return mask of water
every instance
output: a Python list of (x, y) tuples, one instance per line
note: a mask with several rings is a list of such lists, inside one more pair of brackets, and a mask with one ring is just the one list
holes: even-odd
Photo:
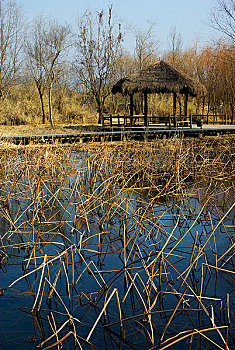
[[(195, 191), (192, 183), (182, 197), (165, 197), (163, 201), (155, 200), (144, 192), (137, 192), (127, 187), (119, 188), (110, 171), (102, 175), (102, 168), (94, 169), (92, 164), (84, 164), (83, 157), (76, 155), (66, 170), (66, 178), (59, 178), (52, 182), (44, 175), (48, 170), (41, 170), (40, 181), (25, 171), (14, 187), (11, 177), (2, 189), (1, 230), (2, 241), (1, 252), (0, 287), (3, 294), (0, 298), (0, 350), (35, 349), (40, 345), (44, 348), (61, 341), (64, 349), (96, 349), (155, 349), (162, 348), (189, 333), (191, 335), (167, 348), (178, 349), (204, 349), (225, 348), (226, 334), (228, 329), (228, 344), (231, 350), (235, 345), (234, 316), (234, 243), (235, 235), (234, 210), (232, 197), (215, 189), (209, 201), (208, 193)], [(100, 314), (102, 314), (94, 329), (92, 328)], [(17, 166), (10, 172), (16, 176)], [(10, 189), (7, 205), (4, 201)], [(195, 334), (200, 328), (202, 335)], [(221, 327), (219, 334), (215, 327)], [(60, 348), (61, 343), (53, 348)]]

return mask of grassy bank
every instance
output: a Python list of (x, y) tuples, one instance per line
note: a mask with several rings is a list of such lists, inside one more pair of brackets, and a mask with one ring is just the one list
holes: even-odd
[(56, 134), (62, 134), (78, 132), (81, 130), (84, 130), (88, 128), (90, 130), (95, 130), (96, 127), (97, 129), (97, 124), (84, 125), (78, 124), (55, 124), (53, 128), (48, 124), (42, 125), (44, 124), (31, 124), (27, 125), (22, 125), (14, 126), (0, 125), (0, 137), (2, 136), (29, 135), (35, 135)]

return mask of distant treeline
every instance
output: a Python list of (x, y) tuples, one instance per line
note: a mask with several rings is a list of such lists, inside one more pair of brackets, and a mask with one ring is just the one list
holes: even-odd
[[(128, 52), (124, 47), (125, 34), (121, 24), (113, 17), (112, 6), (108, 9), (107, 14), (103, 11), (97, 12), (86, 11), (79, 20), (74, 30), (67, 24), (62, 24), (57, 20), (52, 20), (39, 16), (27, 26), (22, 17), (21, 11), (16, 2), (11, 0), (7, 1), (0, 0), (1, 14), (0, 31), (1, 29), (0, 48), (1, 59), (0, 70), (0, 124), (40, 123), (53, 122), (74, 123), (94, 123), (101, 120), (104, 113), (113, 114), (122, 113), (129, 114), (129, 99), (118, 94), (113, 96), (111, 92), (112, 85), (117, 81), (153, 63), (159, 59), (163, 59), (177, 69), (203, 83), (208, 91), (207, 96), (199, 96), (190, 102), (190, 113), (227, 113), (230, 117), (231, 122), (234, 123), (234, 63), (235, 51), (234, 38), (225, 35), (219, 42), (200, 48), (198, 42), (192, 43), (191, 48), (183, 49), (183, 42), (179, 33), (174, 27), (169, 34), (169, 50), (161, 53), (158, 47), (158, 41), (154, 39), (152, 24), (146, 31), (135, 31), (135, 49), (133, 53)], [(149, 103), (149, 113), (156, 115), (166, 115), (172, 112), (172, 96), (162, 95), (151, 95)], [(142, 113), (143, 103), (143, 96), (136, 94), (134, 102), (135, 109), (134, 114)], [(183, 111), (183, 100), (181, 95), (177, 96), (179, 112)]]

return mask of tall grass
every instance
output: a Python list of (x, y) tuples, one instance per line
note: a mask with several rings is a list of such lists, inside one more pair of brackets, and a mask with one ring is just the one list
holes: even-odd
[[(40, 101), (38, 93), (34, 85), (32, 84), (26, 84), (26, 85), (15, 87), (9, 94), (5, 100), (1, 101), (0, 108), (0, 124), (5, 125), (27, 125), (42, 124), (42, 114)], [(54, 120), (56, 124), (78, 124), (82, 125), (87, 124), (97, 124), (97, 114), (93, 104), (84, 103), (82, 94), (74, 92), (64, 91), (62, 89), (54, 91), (52, 103)], [(46, 116), (46, 120), (49, 125), (49, 120), (48, 116), (49, 114), (48, 97), (46, 93), (44, 96), (44, 107)]]

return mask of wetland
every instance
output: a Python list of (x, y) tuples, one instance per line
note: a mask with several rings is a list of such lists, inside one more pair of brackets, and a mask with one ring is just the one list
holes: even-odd
[(234, 137), (226, 136), (222, 138), (188, 139), (176, 138), (146, 142), (134, 141), (61, 145), (60, 144), (19, 146), (2, 144), (0, 154), (0, 328), (1, 350), (23, 349), (130, 349), (232, 349), (235, 345), (234, 291), (235, 203), (234, 198), (235, 180), (235, 142)]

